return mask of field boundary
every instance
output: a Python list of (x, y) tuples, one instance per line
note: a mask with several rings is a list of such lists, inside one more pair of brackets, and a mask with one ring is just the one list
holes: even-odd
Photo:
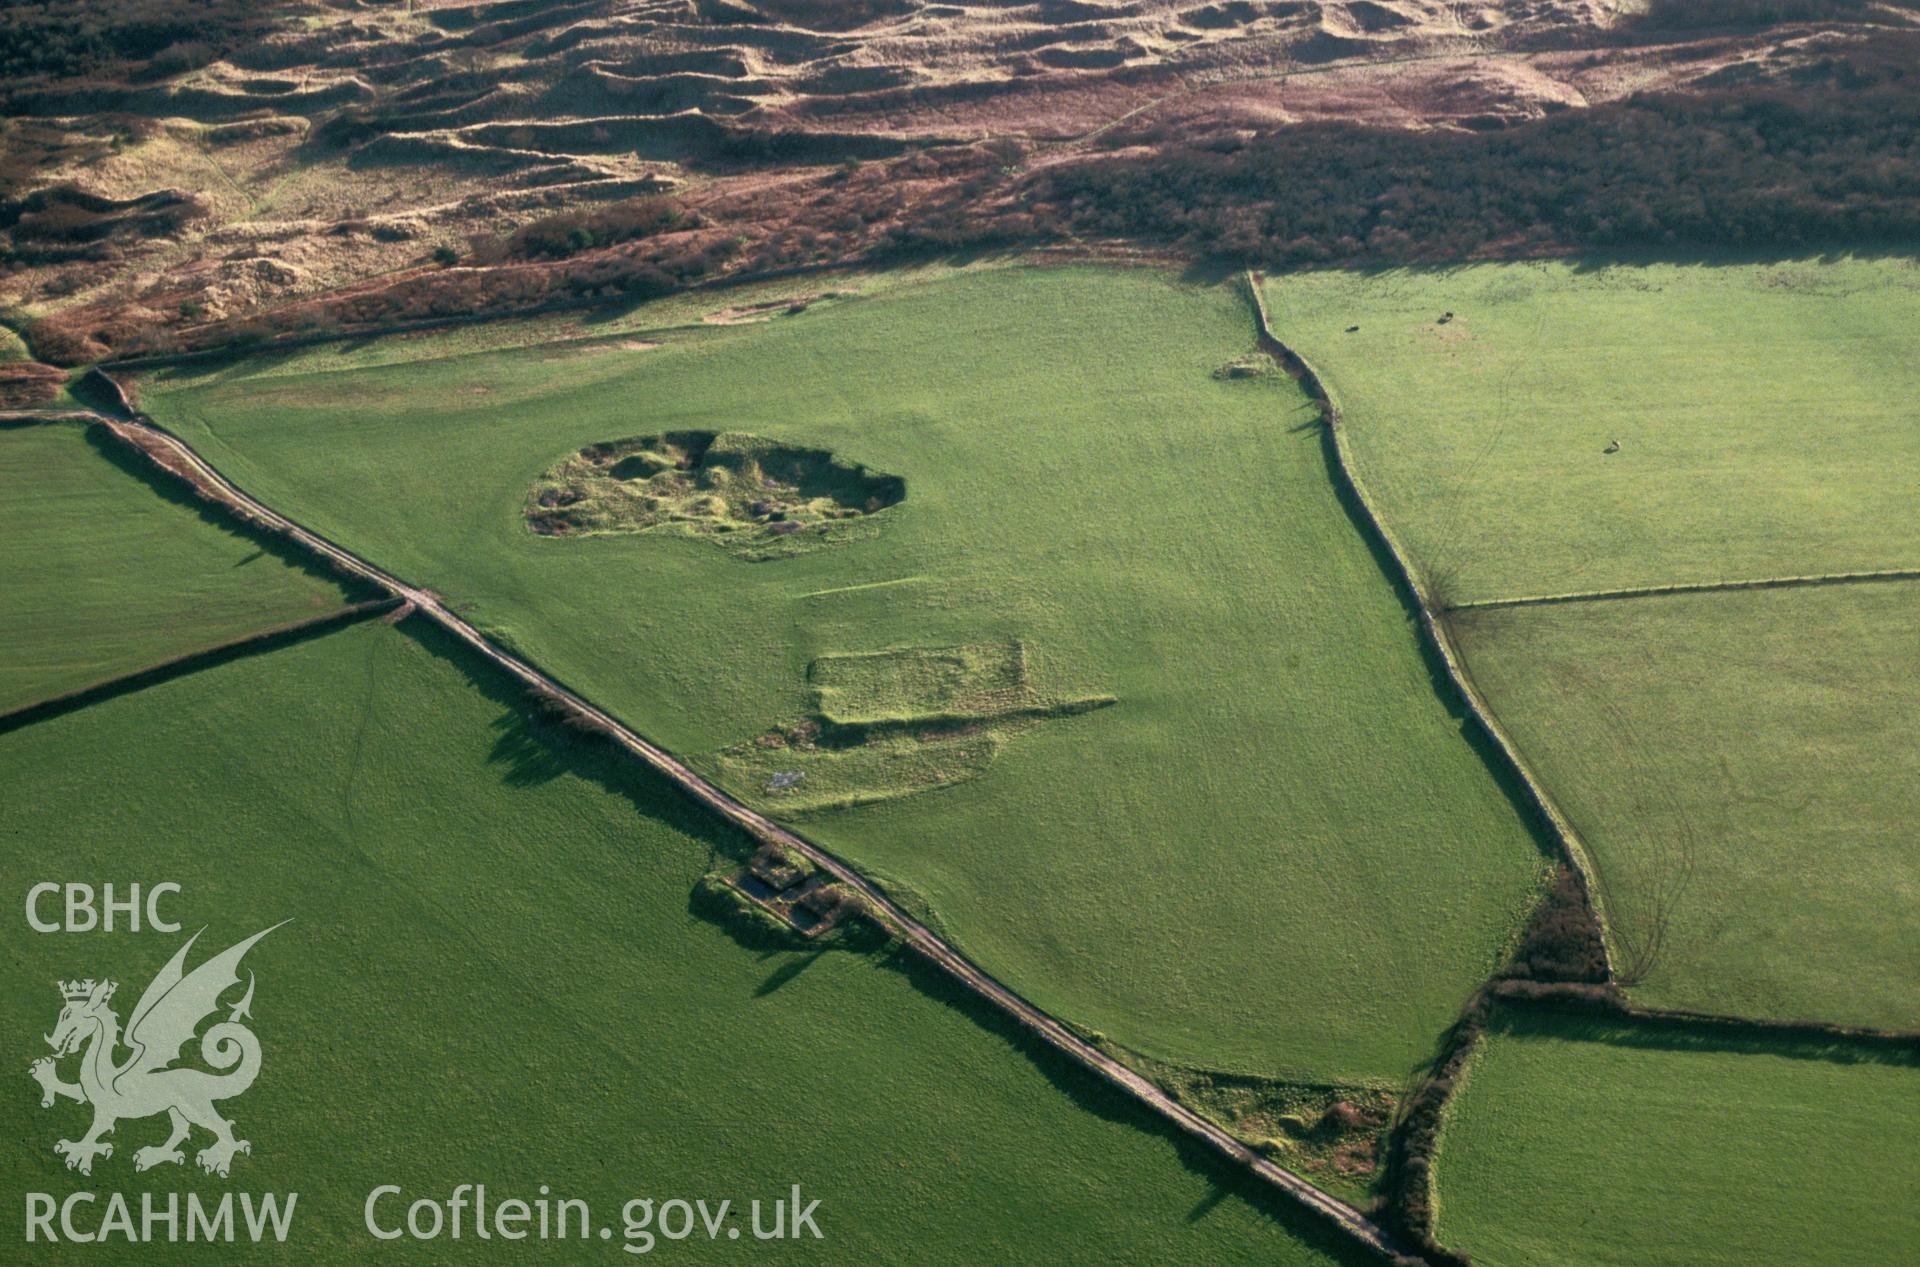
[(0, 411), (0, 430), (19, 429), (37, 426), (79, 422), (93, 422), (97, 416), (91, 411), (79, 409), (69, 410), (14, 410)]
[(1472, 1258), (1430, 1240), (1438, 1214), (1442, 1146), (1454, 1105), (1489, 1041), (1509, 1037), (1506, 1025), (1522, 1018), (1592, 1022), (1616, 1029), (1616, 1033), (1575, 1034), (1565, 1040), (1614, 1049), (1655, 1048), (1681, 1054), (1723, 1052), (1749, 1058), (1760, 1049), (1773, 1056), (1845, 1066), (1865, 1061), (1920, 1070), (1920, 1031), (1889, 1031), (1820, 1022), (1776, 1021), (1635, 1006), (1618, 993), (1565, 983), (1494, 981), (1476, 994), (1445, 1057), (1445, 1069), (1422, 1087), (1427, 1153), (1421, 1160), (1424, 1210), (1427, 1217), (1430, 1257), (1454, 1267), (1471, 1267)]
[(341, 606), (318, 616), (276, 626), (202, 648), (0, 713), (0, 736), (99, 703), (245, 657), (275, 651), (397, 609), (401, 600), (388, 597)]
[(1581, 836), (1566, 815), (1560, 810), (1474, 683), (1429, 591), (1412, 564), (1410, 554), (1386, 522), (1355, 466), (1346, 441), (1340, 408), (1317, 372), (1293, 349), (1274, 335), (1260, 287), (1259, 275), (1249, 270), (1245, 279), (1254, 309), (1261, 347), (1296, 378), (1319, 409), (1336, 472), (1394, 564), (1398, 579), (1414, 597), (1421, 629), (1475, 722), (1494, 744), (1527, 793), (1533, 807), (1548, 824), (1566, 863), (1574, 872), (1603, 929), (1602, 951), (1608, 980), (1614, 975), (1610, 949), (1604, 941), (1605, 913), (1598, 900), (1596, 872)]
[[(1594, 869), (1581, 837), (1550, 797), (1477, 688), (1431, 594), (1422, 583), (1409, 554), (1383, 518), (1354, 465), (1338, 403), (1311, 364), (1273, 334), (1257, 272), (1247, 270), (1246, 282), (1257, 321), (1260, 346), (1299, 381), (1319, 410), (1332, 467), (1394, 563), (1398, 579), (1414, 596), (1422, 629), (1474, 718), (1503, 754), (1555, 834), (1600, 928), (1605, 981), (1599, 984), (1495, 979), (1478, 989), (1442, 1043), (1439, 1055), (1407, 1102), (1390, 1140), (1388, 1189), (1399, 1228), (1432, 1260), (1449, 1264), (1469, 1261), (1433, 1239), (1437, 1196), (1432, 1178), (1447, 1107), (1479, 1048), (1493, 1008), (1557, 1010), (1683, 1034), (1714, 1035), (1885, 1052), (1905, 1062), (1920, 1064), (1920, 1032), (1801, 1020), (1761, 1018), (1644, 1007), (1631, 1002), (1616, 984)], [(1920, 579), (1920, 569), (1890, 569), (1877, 572), (1642, 587), (1636, 589), (1465, 603), (1444, 609), (1449, 612), (1678, 593)], [(1403, 1169), (1406, 1192), (1397, 1190), (1394, 1172)]]
[[(1319, 412), (1322, 436), (1337, 494), (1358, 510), (1358, 519), (1390, 562), (1393, 583), (1410, 595), (1425, 645), (1437, 658), (1470, 717), (1492, 744), (1547, 828), (1601, 930), (1600, 953), (1605, 979), (1611, 983), (1615, 975), (1592, 863), (1578, 832), (1553, 800), (1477, 688), (1406, 548), (1388, 525), (1352, 462), (1340, 408), (1316, 369), (1273, 332), (1260, 284), (1261, 276), (1250, 268), (1243, 276), (1255, 317), (1257, 344), (1300, 384)], [(1431, 1261), (1459, 1266), (1470, 1261), (1435, 1239), (1437, 1195), (1433, 1177), (1447, 1103), (1477, 1048), (1490, 1003), (1489, 985), (1478, 988), (1442, 1041), (1436, 1058), (1405, 1100), (1389, 1138), (1387, 1187), (1393, 1224)]]
[[(633, 299), (613, 300), (591, 295), (558, 299), (518, 308), (414, 318), (269, 338), (258, 343), (238, 345), (227, 343), (189, 350), (107, 358), (94, 367), (103, 371), (161, 368), (221, 359), (236, 360), (263, 354), (403, 334), (443, 330), (548, 316), (573, 311), (639, 306), (642, 301)], [(720, 291), (766, 282), (873, 266), (866, 256), (815, 262), (707, 279), (675, 288), (657, 298), (672, 298), (687, 294)], [(285, 307), (263, 309), (250, 316), (272, 315)]]
[(761, 841), (779, 844), (800, 853), (865, 900), (875, 921), (975, 995), (996, 1006), (1056, 1050), (1125, 1091), (1175, 1127), (1214, 1149), (1388, 1261), (1413, 1261), (1393, 1234), (1357, 1210), (1257, 1152), (984, 971), (942, 938), (896, 905), (881, 889), (835, 855), (738, 802), (674, 757), (528, 662), (501, 648), (444, 605), (437, 593), (410, 585), (257, 501), (226, 478), (186, 442), (132, 408), (126, 389), (102, 372), (127, 417), (94, 416), (122, 441), (138, 449), (154, 464), (249, 525), (281, 535), (336, 570), (376, 586), (396, 601), (399, 615), (422, 614), (520, 684), (664, 776), (700, 804)]
[(1752, 1039), (1842, 1046), (1851, 1045), (1895, 1052), (1920, 1066), (1920, 1030), (1889, 1029), (1814, 1020), (1749, 1017), (1681, 1009), (1652, 1008), (1631, 1003), (1623, 994), (1574, 983), (1563, 983), (1504, 980), (1489, 984), (1488, 995), (1498, 1005), (1551, 1009), (1631, 1022), (1653, 1028), (1662, 1026), (1739, 1035)]
[(1459, 612), (1607, 601), (1686, 594), (1915, 580), (1920, 580), (1920, 567), (1899, 568), (1718, 581), (1683, 582), (1612, 589), (1472, 600), (1451, 604), (1446, 611)]

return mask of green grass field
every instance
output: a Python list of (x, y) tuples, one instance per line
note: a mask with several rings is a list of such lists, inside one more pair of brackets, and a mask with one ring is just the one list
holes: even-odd
[(184, 500), (168, 500), (93, 445), (78, 425), (0, 427), (0, 573), (6, 597), (0, 608), (0, 712), (19, 707), (273, 626), (322, 614), (346, 601), (339, 585), (290, 566), (247, 539), (208, 520)]
[(1796, 1267), (1812, 1263), (1892, 1264), (1910, 1261), (1920, 1226), (1910, 1149), (1920, 1122), (1920, 1069), (1851, 1050), (1766, 1042), (1730, 1043), (1693, 1031), (1631, 1026), (1522, 1012), (1491, 1028), (1447, 1114), (1437, 1171), (1440, 1240), (1488, 1267), (1635, 1266), (1651, 1262)]
[(1478, 681), (1586, 838), (1608, 883), (1608, 916), (1618, 932), (1640, 936), (1681, 877), (1692, 872), (1674, 899), (1667, 947), (1635, 996), (1648, 1003), (1700, 1010), (1914, 1028), (1920, 1018), (1920, 860), (1912, 848), (1912, 825), (1920, 811), (1920, 752), (1913, 743), (1920, 693), (1914, 670), (1920, 584), (1890, 583), (1702, 594), (1460, 613), (1454, 623)]
[[(1157, 1060), (1234, 1072), (1399, 1083), (1514, 937), (1544, 868), (1538, 846), (1437, 693), (1405, 611), (1332, 489), (1310, 407), (1284, 377), (1222, 381), (1213, 372), (1252, 348), (1251, 315), (1233, 289), (1186, 287), (1145, 271), (1002, 268), (829, 305), (759, 326), (684, 328), (647, 351), (507, 352), (301, 376), (298, 357), (154, 376), (143, 387), (148, 407), (253, 493), (411, 580), (435, 588), (552, 673), (725, 780), (730, 750), (815, 717), (810, 668), (833, 656), (1022, 643), (1034, 691), (1056, 700), (1116, 699), (1112, 706), (1026, 725), (1016, 737), (936, 734), (817, 758), (846, 784), (912, 794), (801, 814), (801, 826), (935, 919), (970, 955), (1045, 1007)], [(761, 564), (660, 532), (553, 539), (529, 532), (523, 510), (541, 472), (590, 443), (678, 430), (747, 431), (905, 478), (906, 499), (872, 517), (874, 535)], [(764, 764), (732, 768), (733, 790), (782, 813)]]
[[(253, 1145), (228, 1182), (169, 1167), (136, 1176), (131, 1153), (165, 1134), (160, 1120), (124, 1121), (88, 1180), (64, 1170), (51, 1145), (85, 1126), (80, 1105), (41, 1109), (25, 1071), (62, 1006), (56, 978), (114, 975), (122, 1019), (184, 933), (34, 935), (17, 916), (0, 934), (17, 1085), (0, 1102), (15, 1184), (27, 1191), (198, 1191), (299, 1192), (294, 1237), (247, 1254), (246, 1262), (478, 1261), (476, 1242), (372, 1242), (360, 1224), (367, 1192), (382, 1182), (442, 1198), (459, 1182), (487, 1182), (494, 1196), (580, 1196), (608, 1223), (630, 1196), (745, 1201), (801, 1186), (819, 1200), (820, 1243), (658, 1244), (664, 1256), (705, 1260), (983, 1262), (1030, 1256), (1066, 1262), (1329, 1262), (1320, 1233), (1289, 1230), (1233, 1176), (1076, 1069), (1033, 1058), (1002, 1028), (982, 1023), (936, 979), (908, 972), (880, 951), (749, 949), (688, 907), (699, 877), (738, 846), (704, 814), (623, 759), (533, 723), (436, 636), (370, 622), (270, 654), (225, 664), (0, 737), (5, 872), (15, 893), (43, 876), (182, 884), (169, 909), (191, 930), (208, 925), (195, 959), (287, 918), (245, 961), (258, 980), (251, 1014), (265, 1054), (259, 1082), (224, 1108)], [(509, 1248), (515, 1261), (621, 1262), (619, 1231), (610, 1245), (526, 1241)], [(150, 1261), (154, 1246), (49, 1250), (34, 1261)], [(10, 1202), (0, 1234), (20, 1244), (22, 1205)]]
[[(1920, 270), (1910, 258), (1763, 264), (1520, 263), (1376, 274), (1312, 274), (1274, 279), (1266, 288), (1275, 323), (1320, 370), (1342, 405), (1359, 468), (1445, 602), (1740, 578), (1858, 571), (1920, 564), (1920, 522), (1911, 505), (1920, 444), (1911, 411), (1920, 373)], [(1909, 1027), (1920, 1020), (1920, 959), (1905, 932), (1920, 905), (1920, 878), (1904, 846), (1914, 807), (1912, 628), (1918, 589), (1894, 585), (1728, 593), (1457, 613), (1454, 620), (1471, 672), (1590, 845), (1609, 885), (1616, 958), (1670, 910), (1670, 938), (1637, 994), (1646, 1003)]]
[(1638, 585), (1920, 566), (1920, 515), (1914, 514), (1912, 473), (1920, 463), (1920, 430), (1912, 425), (1911, 402), (1920, 391), (1920, 265), (1910, 258), (1763, 264), (1510, 263), (1372, 273), (1322, 272), (1274, 278), (1266, 292), (1276, 331), (1314, 363), (1341, 402), (1359, 463), (1396, 528), (1453, 601)]

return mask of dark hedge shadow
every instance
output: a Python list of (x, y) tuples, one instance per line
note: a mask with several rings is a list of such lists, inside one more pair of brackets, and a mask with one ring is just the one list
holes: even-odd
[(318, 560), (312, 553), (278, 533), (242, 522), (224, 504), (197, 497), (182, 480), (166, 471), (118, 437), (102, 423), (91, 423), (84, 428), (84, 438), (105, 460), (146, 487), (160, 499), (196, 514), (202, 521), (309, 577), (330, 583), (340, 591), (345, 602), (366, 602), (382, 597), (384, 592), (370, 583), (341, 574)]

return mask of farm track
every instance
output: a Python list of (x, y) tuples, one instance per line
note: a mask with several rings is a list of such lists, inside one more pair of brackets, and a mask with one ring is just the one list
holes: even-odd
[(374, 585), (402, 603), (400, 614), (416, 613), (441, 627), (498, 669), (539, 695), (555, 700), (708, 809), (762, 841), (771, 841), (798, 852), (865, 899), (878, 922), (971, 991), (1033, 1031), (1055, 1050), (1128, 1093), (1173, 1126), (1213, 1148), (1387, 1260), (1418, 1261), (1378, 1223), (1267, 1158), (1186, 1107), (1161, 1088), (1078, 1035), (1072, 1029), (985, 972), (938, 935), (906, 913), (879, 888), (834, 855), (740, 803), (674, 757), (532, 665), (497, 646), (446, 606), (441, 596), (401, 580), (264, 505), (232, 483), (185, 442), (128, 406), (125, 417), (91, 414), (165, 470), (186, 479), (239, 516), (287, 538), (343, 572)]
[(1453, 604), (1446, 609), (1455, 612), (1608, 601), (1684, 594), (1740, 591), (1913, 580), (1920, 580), (1920, 567), (1720, 581), (1691, 582), (1601, 590), (1474, 600)]

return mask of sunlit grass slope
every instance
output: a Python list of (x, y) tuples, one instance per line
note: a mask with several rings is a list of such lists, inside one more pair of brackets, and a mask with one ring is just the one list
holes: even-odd
[(1635, 996), (1648, 1003), (1719, 1012), (1914, 1028), (1920, 1019), (1920, 862), (1911, 827), (1920, 813), (1920, 749), (1913, 740), (1920, 713), (1920, 583), (1891, 583), (1703, 594), (1463, 613), (1454, 623), (1478, 680), (1589, 843), (1602, 873), (1619, 962), (1623, 943), (1645, 942), (1665, 918), (1665, 942)]
[[(1247, 301), (1228, 287), (1185, 287), (1152, 273), (1078, 269), (1000, 269), (761, 325), (683, 334), (654, 351), (552, 360), (537, 350), (300, 377), (284, 362), (257, 380), (241, 367), (148, 383), (149, 405), (253, 492), (405, 576), (436, 588), (554, 673), (775, 813), (801, 813), (803, 830), (872, 871), (988, 967), (1047, 1008), (1160, 1060), (1246, 1072), (1398, 1082), (1419, 1062), (1513, 937), (1543, 869), (1539, 848), (1439, 693), (1393, 587), (1334, 493), (1311, 408), (1287, 379), (1215, 376), (1252, 346)], [(740, 431), (820, 449), (906, 480), (905, 500), (874, 515), (872, 536), (756, 564), (677, 534), (545, 538), (527, 530), (526, 492), (557, 459), (590, 443), (681, 430)], [(815, 734), (818, 675), (839, 656), (1011, 645), (1023, 649), (1021, 699), (1071, 705), (1019, 721), (958, 718), (950, 707)], [(721, 756), (758, 740), (794, 754), (794, 764)], [(811, 790), (835, 778), (856, 808), (827, 808)], [(803, 774), (783, 802), (777, 774)]]
[(1266, 288), (1275, 327), (1319, 369), (1341, 400), (1358, 460), (1396, 528), (1454, 601), (1572, 590), (1920, 566), (1920, 523), (1913, 497), (1920, 447), (1912, 402), (1920, 392), (1920, 265), (1910, 258), (1760, 264), (1524, 262), (1374, 273), (1327, 272), (1275, 277)]

